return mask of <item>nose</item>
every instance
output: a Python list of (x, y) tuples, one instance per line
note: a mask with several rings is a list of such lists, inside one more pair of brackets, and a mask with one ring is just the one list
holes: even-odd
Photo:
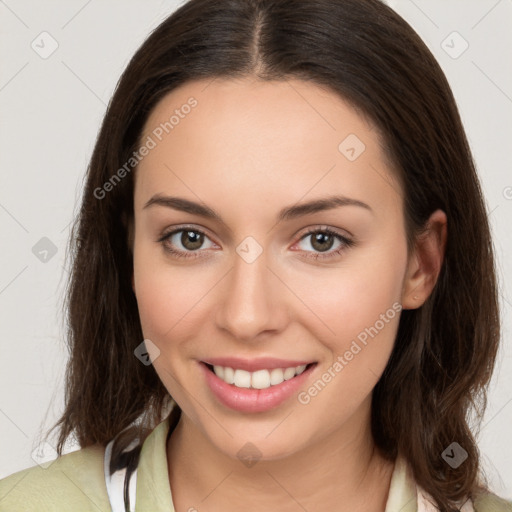
[(259, 340), (263, 336), (272, 332), (276, 333), (283, 329), (287, 321), (286, 304), (286, 287), (270, 268), (264, 251), (255, 261), (249, 262), (237, 254), (235, 254), (233, 267), (224, 280), (216, 316), (217, 327), (230, 333), (233, 338), (242, 341), (248, 341)]

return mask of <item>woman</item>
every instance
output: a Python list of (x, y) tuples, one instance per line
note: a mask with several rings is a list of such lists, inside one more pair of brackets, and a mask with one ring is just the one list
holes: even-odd
[[(73, 237), (73, 268), (68, 297), (71, 354), (67, 375), (66, 409), (60, 420), (59, 458), (46, 469), (30, 468), (0, 481), (0, 510), (69, 510), (160, 510), (355, 510), (376, 511), (441, 510), (510, 510), (512, 505), (492, 494), (485, 486), (468, 413), (482, 414), (499, 341), (499, 322), (491, 239), (480, 186), (453, 96), (439, 65), (413, 30), (393, 11), (376, 0), (311, 1), (231, 0), (190, 0), (163, 22), (140, 48), (124, 72), (106, 114), (89, 167), (83, 200)], [(74, 433), (81, 450), (61, 456), (63, 443)]]

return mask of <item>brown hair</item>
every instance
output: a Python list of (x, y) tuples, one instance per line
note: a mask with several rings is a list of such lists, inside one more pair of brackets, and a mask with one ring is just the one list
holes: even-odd
[[(142, 440), (160, 420), (169, 395), (151, 365), (145, 367), (133, 354), (143, 339), (135, 296), (131, 287), (132, 257), (128, 241), (128, 226), (133, 216), (133, 173), (129, 173), (99, 200), (96, 193), (130, 158), (139, 145), (143, 127), (152, 109), (163, 96), (187, 81), (214, 77), (234, 78), (252, 75), (266, 81), (298, 78), (331, 89), (370, 119), (380, 132), (389, 159), (402, 186), (409, 250), (432, 212), (439, 208), (448, 214), (448, 239), (443, 266), (434, 290), (421, 308), (402, 311), (394, 349), (386, 368), (374, 390), (372, 406), (372, 431), (377, 446), (390, 461), (400, 453), (410, 465), (417, 483), (433, 496), (442, 511), (454, 510), (455, 502), (467, 495), (474, 498), (483, 487), (479, 484), (479, 453), (470, 425), (470, 413), (476, 414), (474, 430), (480, 423), (486, 404), (486, 390), (494, 366), (499, 340), (499, 314), (492, 244), (485, 206), (472, 157), (452, 92), (438, 63), (414, 30), (390, 8), (376, 0), (190, 0), (166, 19), (144, 42), (123, 73), (107, 111), (90, 161), (81, 208), (70, 239), (72, 272), (67, 293), (70, 358), (66, 374), (65, 412), (53, 428), (60, 427), (58, 455), (72, 433), (82, 448), (97, 443), (103, 445), (132, 424), (138, 427), (126, 430), (125, 445), (138, 434)], [(468, 459), (454, 470), (440, 455), (454, 440), (468, 452)]]

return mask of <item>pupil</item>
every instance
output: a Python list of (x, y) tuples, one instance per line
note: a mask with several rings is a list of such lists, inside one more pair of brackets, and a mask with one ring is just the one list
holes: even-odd
[(186, 249), (192, 250), (200, 248), (202, 244), (202, 234), (192, 231), (184, 231), (181, 238), (181, 242)]
[[(322, 251), (330, 249), (332, 246), (332, 235), (325, 233), (317, 233), (313, 238), (313, 242), (312, 244), (315, 249)], [(318, 244), (318, 246), (315, 245)]]

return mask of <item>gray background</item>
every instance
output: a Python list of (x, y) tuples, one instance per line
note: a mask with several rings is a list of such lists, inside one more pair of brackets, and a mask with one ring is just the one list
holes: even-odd
[[(84, 172), (107, 104), (123, 68), (145, 38), (179, 3), (170, 1), (56, 0), (43, 2), (16, 0), (0, 0), (0, 232), (2, 237), (0, 259), (0, 433), (0, 478), (33, 465), (41, 459), (40, 436), (57, 418), (63, 406), (63, 381), (67, 352), (62, 333), (64, 322), (60, 305), (68, 272), (64, 257), (70, 222), (78, 206)], [(512, 356), (511, 317), (512, 237), (509, 223), (512, 218), (512, 176), (511, 170), (512, 87), (511, 58), (512, 38), (512, 0), (388, 0), (390, 4), (414, 27), (436, 56), (452, 85), (475, 157), (490, 213), (501, 286), (503, 342), (490, 392), (490, 400), (479, 441), (485, 469), (495, 492), (512, 500), (512, 442), (509, 435), (512, 422)], [(58, 48), (47, 57), (53, 43)], [(67, 450), (78, 448), (71, 443)]]

